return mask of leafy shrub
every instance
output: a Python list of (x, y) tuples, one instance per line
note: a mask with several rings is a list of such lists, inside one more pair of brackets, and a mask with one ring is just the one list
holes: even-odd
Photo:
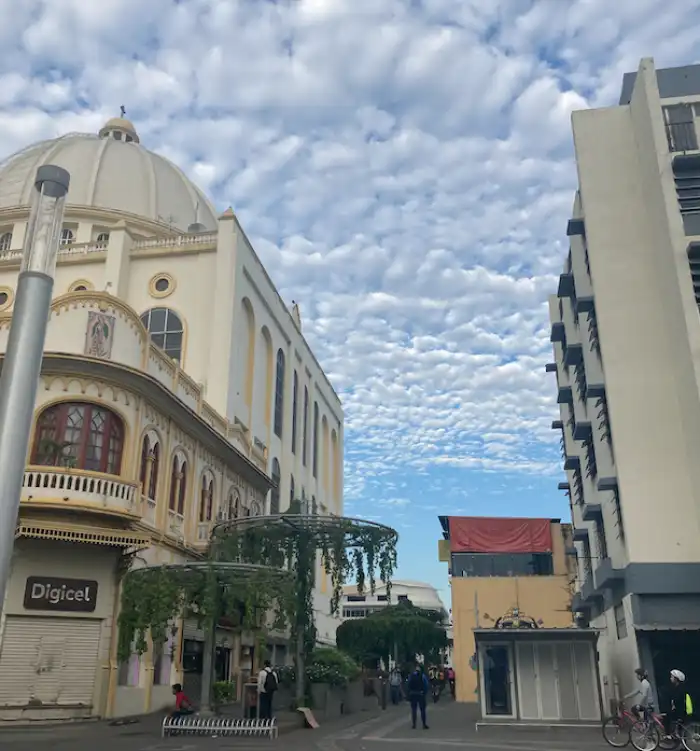
[(356, 662), (346, 654), (338, 649), (327, 647), (318, 647), (312, 653), (306, 672), (309, 683), (325, 683), (335, 686), (343, 686), (359, 677), (361, 671)]
[(236, 697), (236, 682), (218, 681), (212, 685), (213, 697), (214, 703), (218, 705), (235, 701)]

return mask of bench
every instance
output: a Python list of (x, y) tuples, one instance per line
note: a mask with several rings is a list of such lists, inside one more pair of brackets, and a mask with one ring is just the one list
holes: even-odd
[(278, 738), (278, 727), (275, 720), (241, 719), (218, 717), (203, 717), (195, 715), (174, 718), (169, 716), (164, 719), (162, 727), (162, 738), (177, 735), (262, 737), (273, 739)]

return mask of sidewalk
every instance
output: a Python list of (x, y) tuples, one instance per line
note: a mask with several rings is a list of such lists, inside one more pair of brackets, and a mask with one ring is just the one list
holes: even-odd
[(0, 748), (4, 751), (73, 751), (79, 749), (97, 748), (102, 751), (191, 751), (202, 748), (212, 751), (235, 749), (284, 749), (288, 751), (306, 751), (325, 738), (354, 729), (352, 733), (370, 732), (374, 724), (397, 718), (397, 708), (392, 708), (385, 711), (378, 708), (343, 716), (314, 730), (303, 728), (302, 718), (295, 713), (280, 713), (280, 738), (275, 741), (242, 737), (227, 737), (215, 738), (200, 736), (186, 736), (161, 739), (161, 727), (164, 714), (160, 713), (140, 717), (136, 723), (116, 726), (107, 721), (102, 721), (45, 726), (0, 728)]

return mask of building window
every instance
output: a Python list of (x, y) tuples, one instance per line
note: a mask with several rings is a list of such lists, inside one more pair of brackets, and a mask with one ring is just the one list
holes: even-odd
[(617, 638), (622, 639), (626, 637), (628, 633), (624, 608), (623, 602), (614, 607), (614, 613), (616, 626)]
[(271, 478), (275, 485), (270, 492), (270, 514), (280, 514), (280, 486), (281, 479), (280, 464), (276, 457), (272, 459)]
[(317, 478), (318, 468), (318, 452), (319, 438), (318, 434), (319, 428), (319, 412), (318, 403), (314, 401), (313, 430), (313, 474), (314, 478)]
[(230, 520), (238, 518), (240, 513), (240, 498), (237, 492), (233, 489), (229, 491), (225, 505), (223, 509), (217, 517), (221, 520)]
[(595, 523), (596, 542), (598, 550), (599, 563), (608, 557), (608, 552), (604, 526), (602, 519), (598, 518)]
[(284, 393), (285, 371), (285, 354), (280, 348), (277, 353), (276, 366), (275, 396), (274, 409), (274, 432), (280, 438), (282, 437), (284, 410)]
[(159, 442), (147, 434), (143, 440), (142, 446), (140, 476), (141, 494), (152, 500), (156, 500), (159, 465)]
[(297, 424), (298, 396), (298, 375), (296, 370), (294, 370), (293, 377), (293, 398), (292, 421), (291, 452), (296, 455)]
[(682, 103), (663, 107), (663, 113), (669, 151), (673, 153), (698, 150), (698, 141), (694, 121), (692, 105), (687, 103)]
[(302, 462), (305, 467), (307, 463), (307, 450), (308, 428), (309, 404), (309, 398), (308, 389), (305, 385), (304, 390), (304, 404), (303, 425), (302, 448)]
[(141, 316), (141, 320), (148, 331), (152, 342), (164, 351), (166, 355), (180, 363), (182, 356), (184, 331), (183, 324), (179, 316), (168, 308), (155, 308), (148, 311)]
[(101, 248), (106, 248), (108, 244), (110, 236), (108, 232), (99, 233), (96, 239), (96, 245)]
[(170, 482), (169, 510), (184, 517), (184, 512), (187, 482), (187, 462), (180, 456), (176, 454), (173, 459)]
[(583, 543), (583, 556), (582, 560), (583, 572), (583, 578), (584, 582), (588, 580), (592, 574), (592, 566), (591, 555), (590, 542), (586, 539)]
[(311, 501), (311, 512), (313, 516), (318, 515), (318, 507), (315, 495), (313, 495)]
[(290, 480), (290, 507), (293, 503), (295, 499), (295, 480), (293, 475), (291, 475)]
[(204, 473), (202, 477), (202, 482), (200, 492), (200, 499), (199, 522), (208, 522), (212, 520), (213, 512), (214, 480), (208, 473)]
[(39, 465), (73, 467), (86, 470), (118, 475), (120, 471), (124, 438), (124, 428), (121, 418), (104, 407), (87, 403), (61, 403), (48, 408), (40, 416), (37, 422), (36, 437), (31, 462)]
[(72, 244), (74, 240), (74, 234), (72, 230), (68, 228), (63, 228), (61, 232), (60, 244), (64, 246)]
[(501, 577), (524, 576), (549, 576), (553, 574), (553, 561), (551, 553), (507, 553), (499, 554), (477, 553), (453, 553), (452, 558), (452, 567), (453, 576), (460, 577)]
[(0, 237), (0, 252), (6, 252), (10, 250), (12, 242), (12, 232), (4, 232)]

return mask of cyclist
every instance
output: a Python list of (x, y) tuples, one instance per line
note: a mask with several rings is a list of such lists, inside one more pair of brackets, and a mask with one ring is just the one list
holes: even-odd
[(675, 669), (670, 672), (670, 679), (671, 687), (669, 692), (670, 710), (664, 717), (664, 726), (668, 737), (672, 737), (673, 733), (677, 732), (678, 723), (683, 724), (689, 716), (693, 714), (693, 707), (690, 695), (687, 693), (685, 684), (686, 676), (682, 671)]
[(652, 688), (648, 678), (647, 672), (641, 668), (636, 668), (635, 674), (639, 682), (638, 687), (624, 697), (625, 700), (639, 696), (639, 701), (631, 708), (635, 716), (646, 721), (650, 719), (654, 709)]

